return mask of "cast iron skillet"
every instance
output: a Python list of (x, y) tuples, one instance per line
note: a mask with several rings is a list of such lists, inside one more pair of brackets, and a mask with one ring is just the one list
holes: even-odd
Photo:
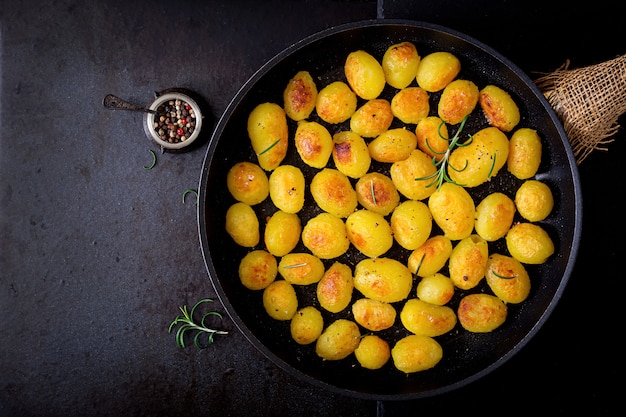
[[(520, 69), (492, 49), (465, 35), (443, 27), (419, 22), (398, 20), (373, 20), (335, 27), (309, 37), (288, 48), (264, 65), (241, 89), (229, 105), (218, 124), (209, 143), (200, 179), (198, 216), (201, 246), (210, 279), (224, 307), (236, 325), (255, 347), (280, 367), (297, 377), (340, 394), (376, 400), (406, 400), (435, 395), (461, 387), (484, 376), (509, 359), (529, 341), (547, 319), (561, 295), (572, 271), (580, 239), (582, 199), (576, 163), (560, 121), (534, 84)], [(496, 84), (509, 92), (520, 106), (522, 118), (518, 127), (534, 127), (543, 139), (543, 159), (536, 178), (546, 182), (554, 192), (555, 207), (550, 217), (541, 223), (555, 241), (556, 251), (546, 264), (538, 266), (527, 265), (533, 286), (529, 299), (518, 305), (509, 305), (509, 315), (505, 324), (489, 334), (471, 334), (458, 326), (450, 333), (437, 338), (443, 348), (444, 357), (433, 370), (407, 375), (395, 369), (391, 361), (381, 369), (374, 371), (361, 368), (353, 355), (341, 361), (323, 361), (315, 354), (313, 345), (299, 346), (290, 337), (288, 322), (275, 321), (266, 314), (262, 304), (262, 293), (248, 290), (240, 283), (237, 272), (239, 262), (248, 250), (237, 246), (225, 231), (225, 212), (234, 201), (226, 188), (227, 171), (238, 161), (256, 161), (246, 131), (247, 116), (254, 107), (263, 102), (282, 103), (282, 93), (289, 79), (299, 70), (309, 70), (320, 89), (334, 80), (344, 80), (343, 65), (349, 52), (362, 48), (380, 59), (388, 46), (403, 41), (413, 41), (422, 57), (433, 51), (450, 51), (460, 58), (463, 67), (459, 77), (471, 80), (481, 88), (488, 84)], [(512, 196), (521, 182), (503, 170), (495, 179), (471, 191), (477, 204), (488, 193), (498, 190)], [(300, 307), (317, 304), (313, 285), (297, 288)], [(287, 158), (282, 162), (299, 166), (309, 180), (315, 172), (300, 161), (292, 142)], [(466, 125), (468, 133), (487, 126), (485, 119), (477, 109)], [(380, 334), (391, 343), (407, 333), (397, 318), (395, 327)], [(309, 193), (301, 215), (302, 223), (319, 212)], [(276, 210), (269, 200), (255, 207), (261, 223)], [(353, 267), (362, 257), (353, 250), (339, 260)], [(327, 324), (338, 317), (351, 318), (350, 308), (335, 316), (327, 315), (321, 307)], [(386, 255), (406, 259), (407, 252), (395, 247)], [(508, 253), (501, 240), (489, 248), (493, 252)], [(328, 127), (331, 133), (350, 128), (346, 123)], [(458, 291), (449, 305), (455, 308), (462, 294)], [(474, 292), (490, 292), (483, 282)], [(389, 87), (382, 94), (389, 99), (394, 91)], [(376, 169), (383, 173), (388, 167), (378, 165)], [(290, 122), (290, 133), (295, 132), (295, 124)], [(307, 251), (301, 244), (294, 250)], [(436, 106), (431, 105), (431, 113), (436, 114)], [(361, 296), (355, 289), (354, 298)]]

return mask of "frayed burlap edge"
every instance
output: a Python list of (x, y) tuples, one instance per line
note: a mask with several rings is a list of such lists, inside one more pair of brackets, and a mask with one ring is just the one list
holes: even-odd
[(578, 165), (594, 150), (607, 150), (606, 144), (613, 142), (611, 138), (619, 128), (618, 119), (626, 110), (626, 54), (615, 59), (590, 66), (577, 69), (569, 70), (569, 59), (562, 67), (535, 80), (537, 86), (561, 119)]

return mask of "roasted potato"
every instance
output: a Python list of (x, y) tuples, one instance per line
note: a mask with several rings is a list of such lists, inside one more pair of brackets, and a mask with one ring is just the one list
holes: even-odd
[(298, 302), (295, 290), (291, 284), (284, 280), (275, 280), (263, 290), (263, 305), (268, 315), (276, 320), (283, 321), (291, 320), (298, 308)]
[(391, 125), (394, 116), (391, 107), (390, 102), (383, 98), (369, 100), (356, 110), (350, 119), (350, 129), (359, 135), (364, 138), (373, 138), (379, 135), (388, 129)]
[(259, 165), (266, 171), (271, 171), (277, 167), (283, 160), (287, 154), (289, 138), (287, 120), (284, 109), (276, 103), (271, 103), (267, 102), (258, 105), (253, 109), (248, 118), (247, 127), (248, 134), (254, 151), (256, 153)]
[(448, 176), (456, 183), (465, 187), (474, 187), (484, 183), (490, 180), (497, 175), (501, 168), (506, 164), (509, 150), (509, 141), (505, 134), (500, 130), (494, 127), (487, 127), (475, 133), (466, 145), (455, 148), (452, 152), (449, 159)]
[(461, 123), (466, 117), (470, 115), (478, 103), (479, 93), (479, 89), (472, 81), (463, 79), (458, 79), (449, 83), (443, 90), (438, 103), (438, 116), (447, 123), (454, 125)]
[(367, 329), (373, 331), (378, 331), (390, 328), (394, 324), (396, 317), (396, 310), (391, 304), (376, 300), (367, 298), (360, 298), (352, 304), (352, 311), (354, 319), (358, 324)]
[(428, 207), (424, 202), (413, 200), (405, 200), (396, 207), (393, 211), (390, 218), (390, 224), (394, 238), (403, 248), (410, 250), (414, 250), (423, 244), (430, 236), (432, 229), (432, 216)]
[(392, 180), (384, 174), (377, 172), (370, 172), (360, 177), (355, 186), (355, 190), (357, 194), (357, 200), (364, 208), (384, 216), (386, 216), (394, 210), (400, 201), (400, 196)]
[(531, 288), (531, 283), (529, 275), (522, 263), (510, 256), (494, 253), (489, 258), (486, 270), (486, 280), (493, 293), (505, 303), (518, 304), (525, 300), (529, 295)]
[(362, 367), (367, 369), (374, 370), (379, 369), (387, 363), (390, 357), (390, 348), (388, 343), (380, 337), (376, 335), (366, 335), (361, 338), (358, 346), (355, 350), (354, 353), (357, 360)]
[(436, 167), (434, 166), (430, 157), (419, 149), (414, 149), (407, 159), (399, 161), (393, 163), (390, 169), (390, 175), (398, 191), (407, 198), (413, 200), (423, 200), (427, 198), (436, 191), (436, 187), (430, 185), (433, 179), (427, 178), (436, 173)]
[(411, 273), (408, 268), (398, 261), (392, 258), (367, 258), (362, 260), (356, 265), (354, 273), (354, 287), (366, 297), (372, 299), (389, 303), (397, 302), (406, 299), (411, 289), (413, 280)]
[(348, 265), (338, 262), (334, 262), (324, 273), (316, 288), (316, 295), (321, 307), (332, 313), (337, 313), (345, 309), (350, 304), (354, 287), (354, 281), (352, 271)]
[(435, 235), (430, 237), (420, 246), (411, 252), (407, 262), (407, 266), (410, 272), (421, 277), (425, 277), (433, 275), (441, 270), (448, 260), (452, 252), (453, 247), (450, 239), (443, 235)]
[(252, 206), (260, 203), (268, 197), (269, 193), (269, 180), (267, 175), (263, 169), (258, 165), (250, 162), (245, 161), (238, 163), (231, 167), (227, 174), (227, 187), (232, 196), (237, 200)]
[(344, 72), (349, 85), (356, 94), (363, 99), (370, 100), (377, 98), (382, 92), (386, 83), (385, 75), (382, 66), (374, 56), (367, 52), (362, 50), (358, 50), (350, 53), (347, 57), (344, 67)]
[(391, 163), (404, 160), (408, 158), (413, 150), (415, 150), (417, 145), (417, 139), (415, 134), (406, 128), (393, 128), (385, 131), (369, 142), (368, 149), (372, 159), (379, 162)]
[(345, 223), (348, 238), (355, 248), (368, 257), (374, 258), (382, 255), (388, 251), (392, 246), (393, 242), (393, 237), (391, 228), (387, 220), (381, 214), (365, 209), (359, 209), (348, 216)]
[(269, 177), (269, 192), (270, 198), (275, 206), (282, 211), (289, 213), (296, 213), (300, 211), (304, 204), (305, 194), (306, 188), (304, 175), (298, 167), (291, 165), (280, 165), (273, 170)]
[(311, 167), (320, 169), (326, 166), (332, 154), (333, 146), (332, 137), (326, 127), (314, 121), (300, 121), (297, 126), (294, 138), (296, 149), (303, 162)]
[(480, 201), (476, 208), (475, 231), (482, 238), (488, 242), (492, 242), (504, 237), (512, 225), (516, 209), (514, 201), (504, 193), (498, 192), (493, 192)]
[(408, 124), (416, 124), (421, 120), (429, 115), (430, 109), (429, 94), (423, 89), (419, 87), (408, 87), (399, 91), (392, 97), (391, 104), (391, 110), (393, 115), (402, 122)]
[(363, 138), (353, 131), (342, 131), (333, 135), (333, 141), (332, 156), (336, 169), (351, 178), (359, 178), (366, 174), (370, 167), (371, 161), (371, 157), (368, 150), (368, 147)]
[(416, 294), (418, 298), (431, 304), (440, 305), (445, 305), (451, 300), (454, 294), (454, 284), (450, 278), (440, 273), (436, 273), (433, 275), (427, 276), (422, 278), (417, 285)]
[(349, 119), (356, 110), (357, 106), (357, 96), (346, 83), (339, 81), (334, 81), (323, 88), (319, 91), (316, 102), (316, 112), (323, 121), (332, 124), (336, 124), (341, 123)]
[(447, 126), (443, 120), (437, 116), (428, 116), (418, 122), (415, 131), (417, 144), (417, 148), (432, 158), (433, 156), (436, 160), (440, 160), (448, 149), (450, 144), (449, 140), (449, 134)]
[(439, 189), (432, 194), (428, 200), (428, 205), (435, 222), (442, 230), (445, 236), (451, 240), (460, 240), (469, 236), (472, 232), (474, 228), (475, 216), (475, 206), (472, 198), (466, 189), (458, 185), (448, 182), (444, 182)]
[(504, 302), (494, 295), (482, 293), (476, 293), (464, 296), (461, 300), (458, 307), (457, 312), (458, 321), (464, 329), (474, 333), (483, 333), (490, 332), (501, 326), (506, 320), (508, 309)]
[(273, 282), (278, 274), (277, 269), (277, 259), (271, 254), (264, 250), (254, 250), (247, 253), (242, 259), (239, 264), (238, 273), (241, 283), (247, 288), (251, 290), (260, 290), (265, 288)]
[(522, 263), (529, 264), (542, 264), (554, 253), (555, 249), (554, 244), (548, 233), (539, 224), (525, 223), (514, 224), (508, 232), (505, 238), (508, 251), (513, 257)]
[(316, 283), (320, 281), (325, 271), (324, 265), (320, 258), (308, 253), (296, 253), (292, 252), (287, 254), (282, 257), (278, 265), (278, 272), (284, 279), (294, 285), (307, 285)]
[(325, 168), (313, 176), (310, 186), (310, 190), (315, 201), (322, 210), (335, 215), (339, 217), (344, 218), (351, 214), (356, 208), (358, 204), (356, 192), (347, 176), (336, 169), (330, 168)]
[(444, 89), (459, 73), (461, 69), (461, 64), (459, 59), (450, 52), (439, 51), (428, 54), (421, 59), (416, 76), (416, 80), (419, 86), (428, 92), (436, 92)]
[(391, 356), (395, 367), (399, 370), (405, 373), (413, 373), (427, 370), (432, 368), (438, 364), (443, 356), (443, 350), (440, 344), (434, 338), (427, 336), (413, 334), (400, 339), (394, 346), (391, 351)]
[(317, 339), (316, 344), (316, 354), (325, 360), (340, 360), (345, 358), (354, 352), (360, 343), (361, 335), (357, 324), (352, 321), (345, 319), (337, 319), (328, 326)]
[(521, 185), (516, 192), (514, 203), (518, 211), (523, 218), (531, 222), (537, 222), (546, 219), (553, 209), (554, 205), (554, 200), (552, 192), (549, 186), (543, 182), (536, 180), (526, 180)]
[(308, 118), (315, 108), (318, 91), (315, 82), (308, 71), (299, 71), (289, 81), (283, 93), (284, 110), (287, 116), (291, 119), (297, 121), (303, 120)]
[(238, 245), (245, 247), (254, 247), (259, 243), (260, 239), (259, 221), (255, 212), (249, 205), (241, 202), (237, 202), (230, 206), (226, 214), (225, 228), (227, 232)]
[(387, 83), (393, 87), (398, 89), (402, 89), (408, 86), (415, 79), (421, 58), (414, 44), (410, 42), (406, 41), (389, 46), (383, 56), (381, 64), (385, 77)]
[(518, 106), (508, 92), (497, 86), (493, 85), (488, 85), (480, 91), (479, 98), (479, 103), (489, 123), (493, 126), (505, 132), (510, 132), (516, 127), (520, 120), (520, 112)]
[(457, 318), (453, 309), (447, 306), (432, 304), (420, 299), (408, 299), (405, 303), (400, 312), (400, 320), (405, 328), (414, 334), (434, 337), (442, 335), (452, 330), (456, 324)]
[(348, 250), (350, 243), (347, 233), (344, 221), (337, 216), (326, 212), (323, 212), (308, 220), (302, 231), (302, 241), (305, 247), (310, 250), (313, 254), (322, 259), (331, 259), (336, 258), (342, 255)]
[(454, 285), (463, 290), (468, 290), (476, 287), (485, 275), (489, 256), (488, 242), (475, 233), (458, 242), (453, 249), (449, 259), (448, 269), (450, 278)]
[(306, 306), (295, 313), (290, 322), (290, 332), (293, 339), (297, 343), (301, 345), (307, 345), (315, 342), (322, 333), (324, 324), (323, 317), (319, 310), (312, 306)]
[(300, 220), (297, 214), (285, 212), (279, 209), (270, 217), (266, 224), (264, 234), (264, 242), (267, 249), (272, 255), (279, 257), (286, 255), (293, 250), (299, 241), (302, 228)]
[(528, 128), (521, 128), (512, 133), (509, 143), (509, 153), (507, 161), (507, 168), (509, 172), (519, 179), (528, 179), (534, 176), (537, 172), (541, 163), (542, 153), (542, 142), (536, 130)]

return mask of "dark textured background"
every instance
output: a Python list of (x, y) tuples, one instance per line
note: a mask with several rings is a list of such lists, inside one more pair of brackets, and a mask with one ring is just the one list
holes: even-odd
[(215, 295), (204, 266), (198, 240), (196, 210), (191, 199), (181, 202), (183, 191), (197, 188), (205, 147), (182, 154), (159, 154), (156, 168), (146, 172), (154, 146), (143, 134), (140, 113), (103, 110), (102, 99), (109, 92), (146, 105), (155, 92), (170, 87), (191, 88), (207, 100), (210, 110), (207, 119), (214, 124), (242, 84), (269, 58), (303, 37), (338, 24), (377, 17), (414, 19), (443, 25), (465, 33), (496, 49), (531, 76), (557, 68), (570, 58), (572, 67), (594, 64), (626, 53), (621, 17), (608, 0), (573, 8), (569, 2), (525, 1), (300, 1), (29, 1), (6, 0), (0, 11), (0, 416), (257, 416), (314, 416), (449, 415), (481, 412), (486, 415), (542, 413), (568, 415), (575, 411), (614, 416), (618, 409), (623, 354), (617, 338), (623, 325), (624, 278), (622, 260), (625, 244), (622, 156), (626, 150), (626, 130), (620, 130), (606, 152), (595, 152), (579, 167), (583, 196), (584, 227), (576, 269), (557, 308), (533, 340), (503, 366), (471, 385), (440, 396), (414, 401), (380, 403), (337, 395), (295, 379), (269, 362), (225, 319), (221, 324), (232, 332), (205, 351), (178, 348), (166, 329), (181, 305)]

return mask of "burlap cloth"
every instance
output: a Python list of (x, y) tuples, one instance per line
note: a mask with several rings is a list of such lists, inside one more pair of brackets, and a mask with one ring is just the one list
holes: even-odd
[(551, 73), (546, 74), (534, 81), (542, 92), (561, 120), (571, 145), (578, 165), (594, 150), (607, 150), (606, 144), (612, 142), (611, 136), (619, 129), (618, 118), (626, 112), (626, 54), (617, 58), (591, 66), (569, 70), (569, 59), (563, 66)]

